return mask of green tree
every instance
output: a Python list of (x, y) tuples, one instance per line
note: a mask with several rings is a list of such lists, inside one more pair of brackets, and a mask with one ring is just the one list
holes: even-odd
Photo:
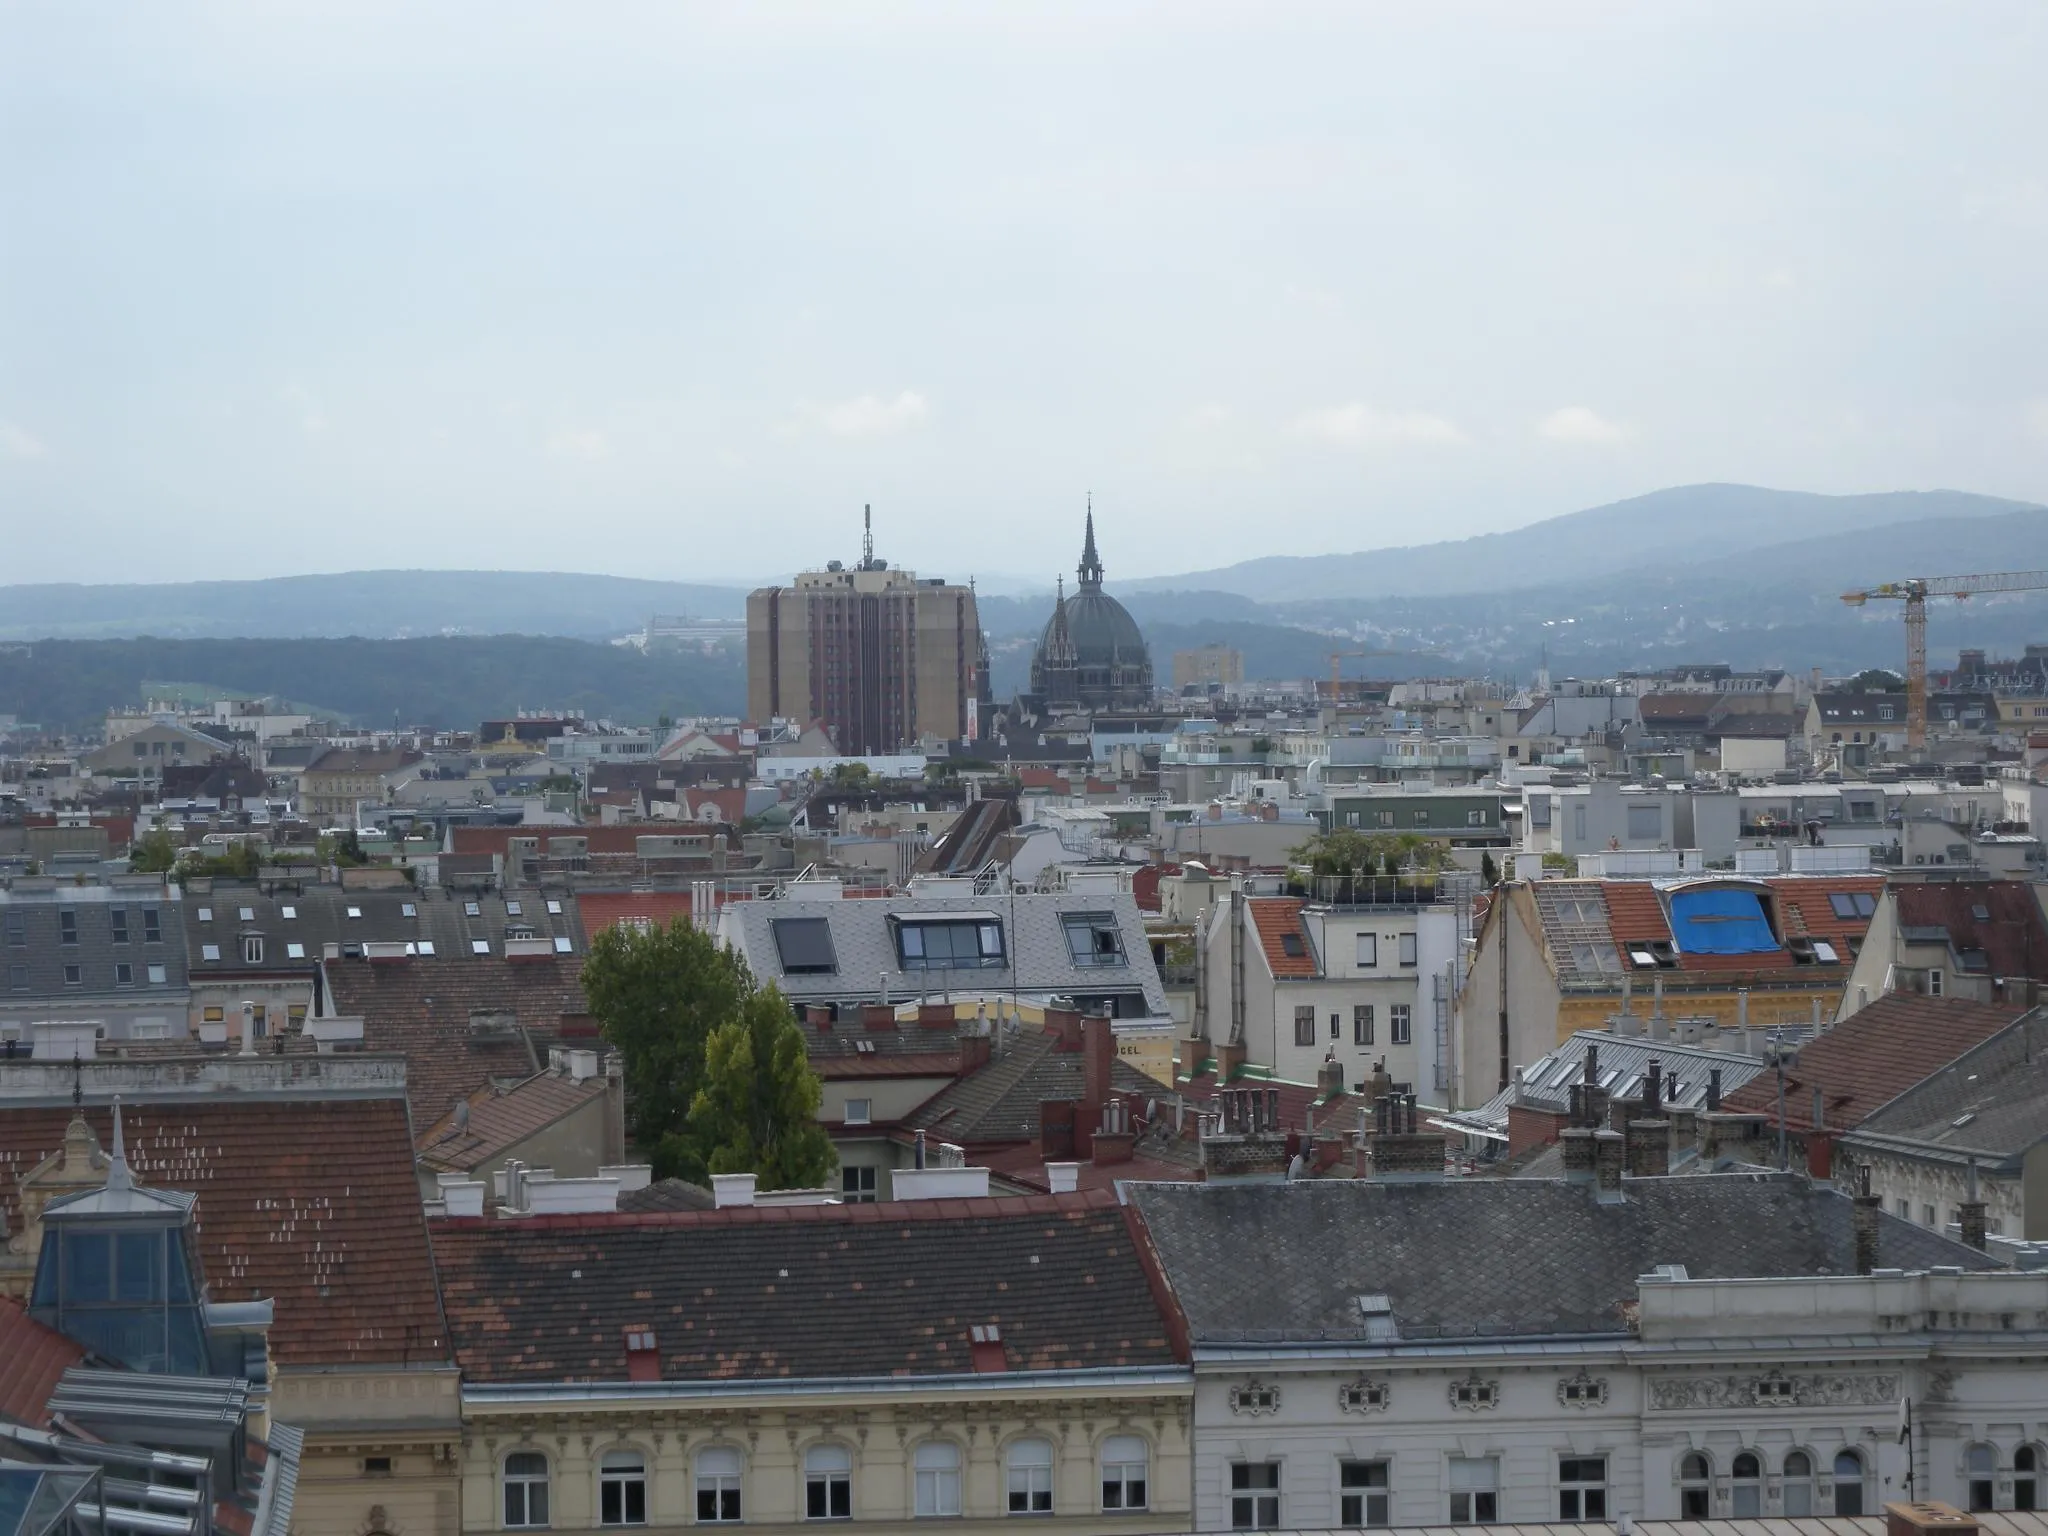
[(862, 788), (869, 785), (875, 777), (866, 763), (852, 762), (843, 762), (834, 766), (831, 772), (831, 781), (838, 786), (850, 788)]
[(173, 869), (177, 862), (179, 847), (166, 831), (159, 829), (150, 832), (135, 844), (131, 851), (131, 870), (135, 872), (166, 873)]
[(706, 1042), (715, 1029), (737, 1017), (753, 986), (742, 959), (684, 920), (661, 929), (609, 928), (594, 937), (581, 975), (586, 997), (607, 1041), (620, 1053), (625, 1077), (632, 1137), (653, 1162), (657, 1177), (701, 1178), (707, 1169), (689, 1125), (691, 1104), (703, 1085)]
[(1858, 672), (1847, 684), (1847, 691), (1854, 694), (1896, 692), (1904, 691), (1907, 681), (1900, 673), (1882, 668), (1871, 668)]
[(823, 1086), (808, 1062), (804, 1040), (785, 997), (772, 987), (750, 993), (738, 1017), (715, 1028), (707, 1041), (704, 1083), (691, 1105), (690, 1126), (710, 1173), (755, 1172), (761, 1189), (812, 1188), (824, 1181), (835, 1162), (831, 1141), (817, 1119)]
[(1500, 883), (1500, 871), (1490, 852), (1483, 851), (1480, 870), (1482, 884), (1489, 889)]

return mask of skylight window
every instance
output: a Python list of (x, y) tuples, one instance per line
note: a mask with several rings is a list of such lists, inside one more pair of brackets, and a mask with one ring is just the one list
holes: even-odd
[(401, 903), (401, 916), (408, 918), (417, 918), (418, 914), (417, 904), (410, 902)]
[(472, 955), (485, 956), (491, 955), (491, 948), (488, 940), (480, 939), (471, 940)]
[(1290, 931), (1281, 935), (1281, 946), (1284, 955), (1291, 958), (1305, 958), (1305, 947), (1302, 937), (1299, 933)]
[(1846, 921), (1869, 918), (1874, 915), (1876, 901), (1872, 894), (1861, 892), (1834, 892), (1829, 897), (1831, 909), (1836, 918)]
[(286, 920), (295, 920), (297, 916), (296, 907), (292, 905), (282, 905), (280, 909), (280, 917)]
[(522, 916), (522, 902), (508, 899), (505, 903), (505, 911), (510, 916)]
[(546, 910), (551, 915), (561, 915), (563, 911), (561, 901), (554, 899), (549, 899), (546, 903)]
[(255, 921), (255, 913), (253, 908), (245, 906), (238, 909), (238, 917), (240, 921), (247, 922)]
[(435, 953), (435, 946), (432, 940), (421, 940), (416, 943), (415, 948), (418, 955), (432, 957)]
[(473, 901), (464, 903), (464, 914), (469, 917), (480, 917), (481, 913), (480, 903)]
[(197, 920), (203, 923), (211, 922), (213, 918), (213, 913), (210, 906), (202, 906), (197, 909)]
[(305, 959), (305, 947), (303, 943), (295, 942), (288, 942), (286, 948), (287, 958), (294, 959)]
[(556, 935), (553, 941), (555, 953), (562, 954), (573, 953), (573, 942), (571, 938), (565, 935)]
[(771, 930), (784, 973), (794, 975), (817, 974), (837, 974), (836, 956), (828, 920), (821, 917), (777, 918), (771, 922)]
[(902, 970), (926, 970), (1000, 968), (1006, 963), (1002, 929), (999, 922), (974, 918), (950, 920), (894, 920), (899, 963)]
[(218, 962), (221, 957), (221, 950), (219, 944), (204, 944), (202, 948), (202, 960), (210, 962)]
[(359, 920), (362, 916), (362, 909), (358, 906), (350, 906), (345, 909), (346, 918), (352, 920)]
[(1071, 961), (1077, 968), (1121, 967), (1127, 964), (1120, 932), (1114, 916), (1104, 913), (1070, 913), (1062, 915), (1062, 924)]

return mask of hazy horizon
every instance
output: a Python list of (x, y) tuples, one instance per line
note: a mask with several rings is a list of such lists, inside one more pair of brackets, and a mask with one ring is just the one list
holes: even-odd
[(1035, 589), (1073, 564), (1090, 491), (1112, 583), (1272, 554), (1345, 552), (1495, 532), (1674, 485), (1724, 480), (1830, 494), (1941, 488), (2048, 501), (2048, 180), (2037, 167), (2048, 107), (2032, 76), (2048, 27), (2036, 6), (1507, 4), (1071, 5), (965, 9), (942, 5), (308, 4), (169, 4), (104, 12), (0, 2), (0, 420), (0, 583), (178, 581), (397, 568), (561, 570), (738, 585), (858, 553), (860, 506), (874, 504), (878, 553), (919, 570)]

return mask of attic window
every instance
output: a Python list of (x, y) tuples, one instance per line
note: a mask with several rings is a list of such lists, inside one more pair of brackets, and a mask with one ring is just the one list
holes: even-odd
[(362, 909), (357, 906), (350, 906), (345, 909), (345, 915), (348, 920), (359, 920), (362, 916)]
[(1473, 1411), (1496, 1407), (1499, 1383), (1474, 1377), (1450, 1383), (1449, 1392), (1451, 1407)]
[(1979, 922), (1989, 921), (1990, 916), (1987, 905), (1977, 904), (1972, 906), (1971, 911), (1973, 918)]
[(411, 902), (401, 903), (401, 915), (407, 918), (416, 918), (418, 914), (416, 904)]
[(469, 917), (480, 917), (481, 913), (480, 903), (473, 901), (464, 903), (464, 914)]
[(561, 915), (563, 911), (561, 901), (554, 899), (549, 899), (546, 903), (546, 910), (551, 915)]
[(255, 921), (255, 913), (253, 908), (244, 906), (238, 909), (238, 916), (240, 921), (247, 922)]
[(197, 919), (201, 922), (211, 922), (213, 917), (211, 906), (200, 906), (197, 911)]
[(508, 899), (505, 903), (506, 913), (511, 916), (522, 916), (522, 905), (520, 901)]
[(295, 942), (288, 942), (286, 946), (286, 953), (288, 959), (305, 959), (305, 947), (303, 943)]
[(971, 1325), (971, 1341), (976, 1344), (1001, 1343), (1000, 1325), (995, 1324)]
[(1281, 936), (1281, 946), (1284, 955), (1290, 958), (1301, 958), (1305, 956), (1305, 947), (1301, 935), (1296, 932), (1287, 932)]
[(1654, 968), (1658, 963), (1656, 956), (1648, 949), (1638, 946), (1632, 946), (1629, 951), (1629, 956), (1632, 963), (1640, 968)]
[(657, 1347), (655, 1332), (649, 1329), (628, 1329), (625, 1334), (625, 1346), (629, 1352), (654, 1351)]
[(559, 935), (554, 937), (553, 943), (555, 952), (559, 954), (573, 953), (573, 941), (569, 936)]
[(419, 955), (431, 957), (435, 955), (435, 946), (432, 940), (422, 940), (417, 942), (415, 948)]
[(988, 968), (1002, 968), (1006, 960), (1001, 924), (993, 919), (967, 918), (951, 920), (893, 920), (900, 968), (906, 971)]
[(284, 905), (280, 907), (280, 917), (286, 920), (295, 920), (297, 916), (296, 908), (292, 905)]
[(204, 944), (202, 948), (202, 960), (216, 962), (220, 960), (221, 954), (220, 946), (216, 944)]
[(492, 951), (488, 940), (474, 938), (471, 942), (472, 955), (488, 956)]
[(1123, 967), (1126, 961), (1121, 935), (1113, 915), (1101, 913), (1070, 913), (1062, 915), (1062, 924), (1071, 961), (1077, 968)]
[(835, 952), (828, 920), (821, 917), (779, 918), (771, 921), (771, 929), (783, 971), (791, 975), (835, 974), (837, 969)]
[(1834, 915), (1839, 919), (1846, 920), (1867, 919), (1874, 915), (1875, 899), (1871, 894), (1859, 892), (1838, 892), (1829, 894), (1829, 902)]

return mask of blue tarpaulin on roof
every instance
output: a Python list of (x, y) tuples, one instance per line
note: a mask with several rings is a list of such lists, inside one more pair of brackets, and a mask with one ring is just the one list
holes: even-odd
[(1676, 893), (1670, 899), (1670, 919), (1675, 945), (1683, 953), (1722, 955), (1736, 955), (1769, 952), (1780, 947), (1765, 916), (1759, 896), (1754, 891), (1725, 889)]

